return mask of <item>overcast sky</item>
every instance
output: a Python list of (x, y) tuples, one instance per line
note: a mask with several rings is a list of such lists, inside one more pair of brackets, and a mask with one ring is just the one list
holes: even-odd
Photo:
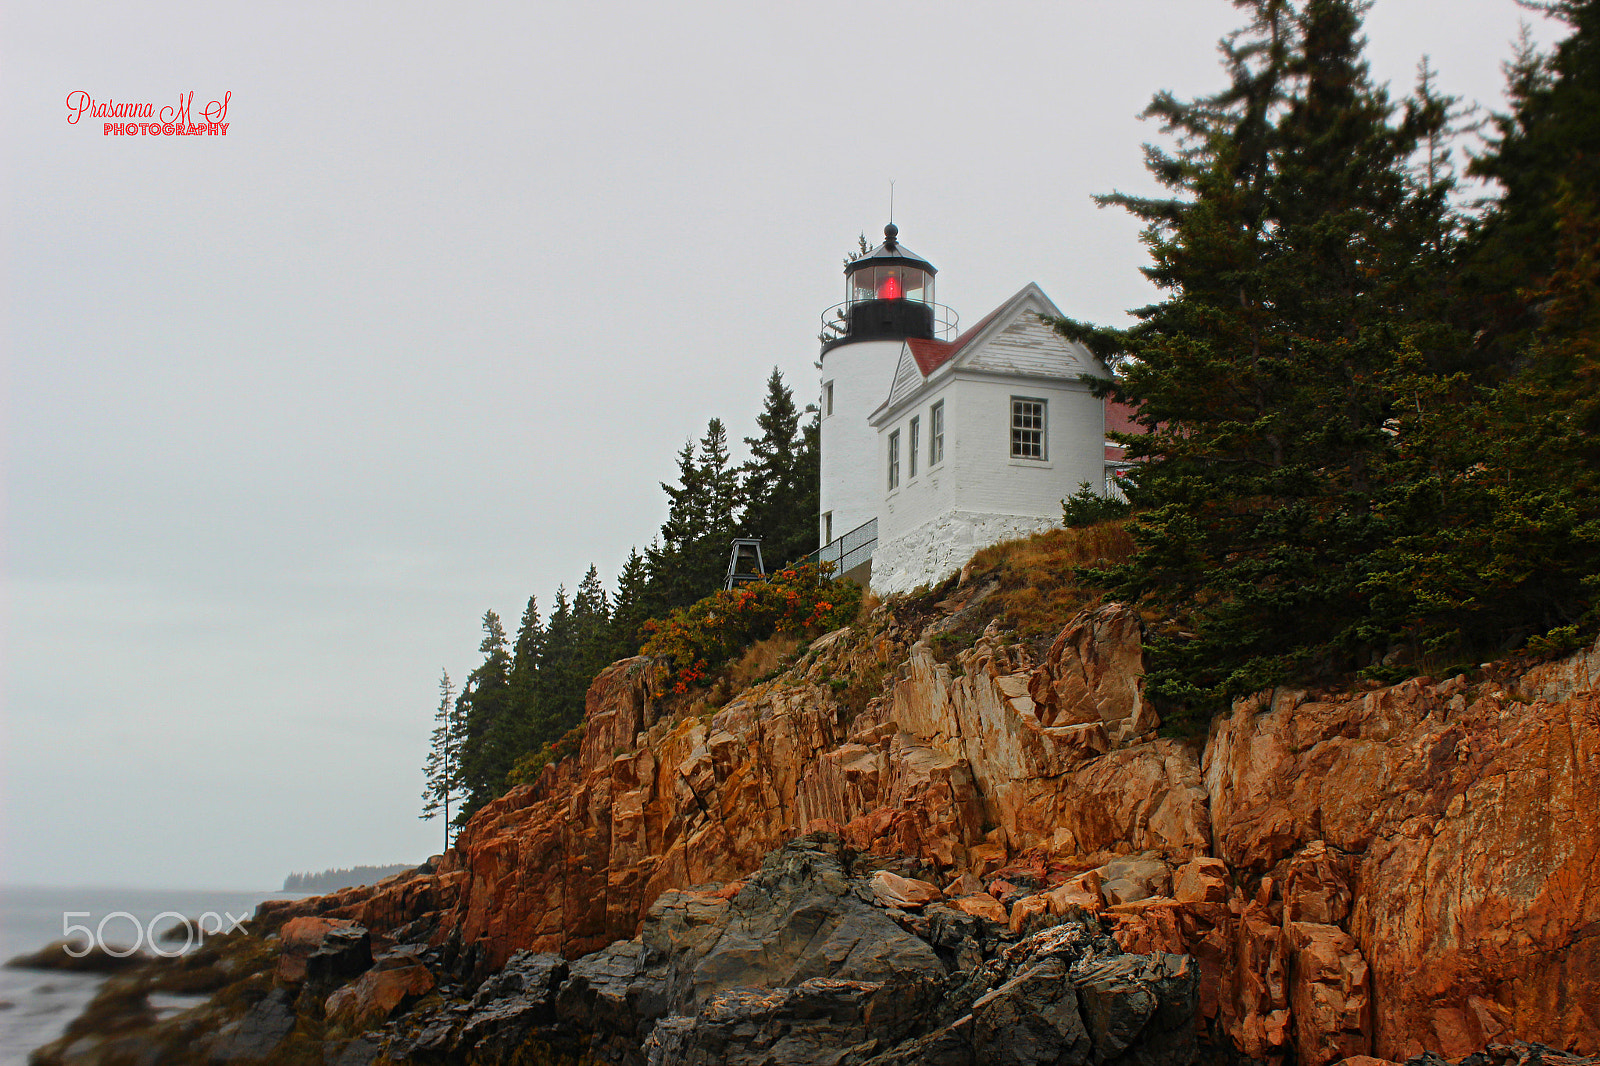
[[(721, 415), (735, 440), (750, 433), (772, 367), (811, 401), (819, 312), (844, 296), (840, 263), (859, 233), (881, 234), (892, 179), (903, 243), (939, 266), (939, 296), (971, 323), (1030, 280), (1072, 316), (1114, 324), (1149, 299), (1134, 222), (1090, 203), (1094, 192), (1147, 189), (1140, 144), (1159, 134), (1136, 116), (1159, 88), (1197, 96), (1223, 84), (1214, 44), (1239, 18), (1225, 0), (926, 3), (139, 3), (9, 0), (0, 19), (5, 217), (5, 603), (0, 752), (0, 883), (274, 888), (289, 870), (419, 860), (438, 850), (439, 824), (418, 821), (420, 773), (441, 667), (460, 680), (478, 663), (479, 617), (493, 607), (513, 626), (528, 595), (574, 585), (592, 561), (610, 585), (629, 550), (657, 531), (677, 448)], [(1511, 0), (1380, 0), (1368, 21), (1373, 72), (1403, 94), (1427, 52), (1446, 90), (1496, 107), (1522, 12)], [(101, 102), (229, 101), (226, 137), (105, 137), (101, 119), (67, 123), (66, 97), (79, 89)]]

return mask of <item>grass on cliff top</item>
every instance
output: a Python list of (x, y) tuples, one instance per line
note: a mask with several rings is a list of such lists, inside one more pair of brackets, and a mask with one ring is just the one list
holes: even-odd
[(999, 582), (996, 591), (983, 601), (984, 614), (1023, 642), (1052, 638), (1081, 610), (1098, 604), (1104, 593), (1079, 576), (1081, 568), (1124, 562), (1132, 555), (1135, 546), (1123, 520), (1113, 520), (1086, 527), (1052, 530), (985, 548), (972, 558), (967, 584), (993, 576)]

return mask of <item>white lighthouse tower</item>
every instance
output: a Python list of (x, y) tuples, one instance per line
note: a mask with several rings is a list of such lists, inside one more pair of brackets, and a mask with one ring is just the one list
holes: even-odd
[(1050, 325), (1063, 314), (1036, 284), (1029, 283), (960, 335), (953, 335), (955, 315), (934, 300), (934, 267), (899, 244), (897, 228), (890, 224), (883, 244), (846, 266), (846, 300), (825, 312), (821, 372), (820, 559), (884, 595), (937, 584), (985, 546), (1059, 525), (1063, 499), (1081, 485), (1110, 486), (1123, 463), (1106, 447), (1104, 402), (1095, 396), (1094, 381), (1108, 377), (1108, 368), (1080, 343), (1066, 339)]
[[(935, 301), (935, 267), (898, 243), (898, 228), (892, 223), (884, 227), (884, 243), (846, 265), (846, 300), (823, 313), (825, 337), (821, 354), (820, 493), (819, 544), (826, 546), (877, 519), (885, 491), (880, 482), (879, 435), (868, 419), (887, 397), (904, 344), (909, 339), (948, 339), (954, 332), (955, 314)], [(859, 535), (860, 540), (872, 535), (869, 530)], [(856, 546), (846, 543), (845, 552)]]

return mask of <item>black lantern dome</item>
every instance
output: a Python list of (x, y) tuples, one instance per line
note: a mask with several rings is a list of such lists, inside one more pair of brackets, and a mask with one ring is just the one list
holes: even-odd
[(898, 228), (892, 222), (884, 228), (884, 243), (845, 265), (846, 300), (824, 316), (826, 346), (861, 340), (884, 340), (934, 337), (954, 324), (942, 321), (951, 314), (934, 301), (936, 267), (898, 243)]

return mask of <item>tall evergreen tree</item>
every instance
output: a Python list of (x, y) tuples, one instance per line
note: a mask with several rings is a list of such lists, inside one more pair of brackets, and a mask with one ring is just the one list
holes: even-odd
[(763, 410), (756, 420), (761, 436), (744, 439), (752, 457), (740, 467), (741, 493), (745, 505), (738, 529), (742, 536), (762, 538), (763, 559), (771, 566), (782, 566), (807, 554), (816, 547), (818, 469), (814, 457), (806, 455), (806, 437), (801, 425), (801, 414), (777, 367), (769, 376)]
[(440, 703), (435, 716), (435, 726), (430, 737), (429, 751), (423, 767), (425, 786), (422, 796), (424, 803), (420, 817), (428, 821), (442, 814), (444, 827), (444, 848), (448, 850), (451, 838), (451, 805), (461, 800), (460, 760), (465, 729), (458, 708), (453, 684), (447, 671), (442, 671), (440, 685)]
[(1526, 42), (1509, 70), (1512, 111), (1495, 117), (1487, 153), (1471, 163), (1471, 172), (1496, 182), (1504, 192), (1469, 237), (1459, 270), (1452, 313), (1474, 340), (1446, 412), (1428, 425), (1421, 402), (1399, 418), (1400, 436), (1431, 464), (1415, 478), (1416, 492), (1405, 501), (1418, 529), (1384, 550), (1385, 583), (1418, 603), (1430, 643), (1482, 654), (1533, 639), (1548, 647), (1594, 625), (1600, 594), (1600, 344), (1600, 41), (1600, 0), (1566, 0), (1538, 7), (1568, 23), (1574, 31), (1550, 56), (1540, 56)]
[(739, 502), (738, 471), (730, 465), (725, 427), (720, 419), (712, 418), (697, 450), (687, 442), (678, 455), (679, 485), (661, 485), (669, 500), (668, 520), (661, 528), (661, 547), (646, 554), (652, 582), (667, 607), (685, 606), (717, 589), (725, 572), (730, 542), (735, 533)]
[(457, 707), (464, 726), (461, 754), (461, 782), (468, 795), (457, 821), (464, 823), (477, 809), (500, 793), (506, 775), (519, 752), (518, 737), (521, 732), (515, 719), (510, 677), (512, 658), (498, 614), (491, 610), (485, 613), (482, 623), (484, 634), (479, 650), (485, 657), (483, 664), (473, 671), (462, 688)]
[(1063, 321), (1058, 328), (1121, 362), (1119, 380), (1107, 390), (1137, 407), (1148, 434), (1126, 439), (1131, 457), (1141, 461), (1134, 486), (1136, 558), (1109, 575), (1118, 591), (1168, 611), (1173, 623), (1153, 640), (1152, 692), (1199, 709), (1276, 681), (1289, 672), (1366, 664), (1386, 650), (1397, 618), (1374, 617), (1371, 554), (1397, 534), (1383, 499), (1397, 447), (1390, 423), (1399, 378), (1416, 372), (1406, 354), (1453, 341), (1429, 326), (1427, 293), (1435, 290), (1450, 227), (1441, 184), (1422, 189), (1411, 176), (1412, 155), (1439, 120), (1437, 109), (1414, 104), (1398, 114), (1361, 59), (1360, 4), (1345, 0), (1247, 0), (1253, 23), (1224, 44), (1232, 85), (1216, 96), (1185, 104), (1163, 93), (1148, 110), (1180, 138), (1177, 154), (1149, 149), (1149, 169), (1176, 194), (1167, 198), (1104, 197), (1143, 219), (1154, 264), (1145, 271), (1167, 294), (1163, 302), (1136, 312), (1139, 324), (1124, 333)]
[(652, 615), (649, 594), (648, 572), (645, 559), (635, 547), (630, 553), (618, 577), (611, 618), (609, 645), (609, 656), (613, 660), (636, 656), (642, 643), (641, 627)]

